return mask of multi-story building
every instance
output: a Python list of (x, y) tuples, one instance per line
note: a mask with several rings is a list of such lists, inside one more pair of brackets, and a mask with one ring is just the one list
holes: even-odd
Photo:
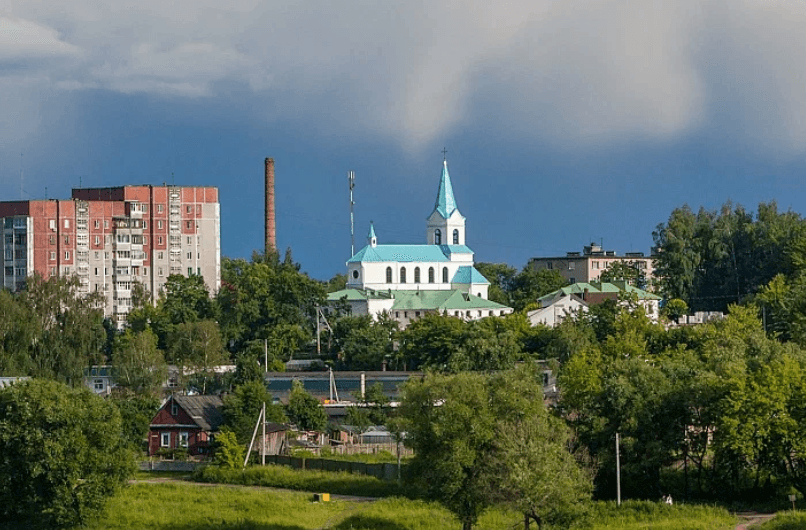
[(0, 224), (3, 228), (0, 252), (3, 256), (2, 286), (12, 290), (23, 289), (27, 277), (37, 273), (45, 279), (56, 276), (77, 276), (81, 293), (100, 292), (106, 297), (105, 314), (119, 323), (124, 322), (131, 307), (132, 284), (139, 282), (156, 298), (170, 274), (201, 275), (211, 293), (220, 287), (220, 210), (217, 187), (196, 187), (139, 185), (118, 187), (73, 189), (71, 200), (56, 199), (0, 202)]
[(635, 267), (643, 274), (646, 286), (651, 286), (653, 277), (653, 258), (645, 256), (643, 252), (628, 252), (620, 256), (613, 250), (603, 250), (602, 246), (592, 243), (583, 247), (583, 252), (567, 252), (565, 256), (557, 257), (537, 257), (529, 259), (528, 266), (537, 270), (545, 269), (556, 270), (571, 283), (600, 281), (601, 274), (616, 262), (621, 262)]

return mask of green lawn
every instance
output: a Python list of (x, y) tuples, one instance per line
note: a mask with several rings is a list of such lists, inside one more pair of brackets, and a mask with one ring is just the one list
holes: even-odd
[[(105, 516), (84, 529), (89, 530), (306, 530), (326, 527), (336, 530), (441, 530), (445, 528), (460, 529), (459, 523), (448, 511), (434, 503), (391, 497), (372, 502), (355, 502), (335, 499), (329, 503), (313, 503), (311, 493), (281, 491), (251, 487), (194, 484), (179, 482), (153, 484), (139, 483), (128, 487), (110, 501)], [(576, 530), (731, 530), (737, 521), (724, 510), (707, 507), (666, 506), (655, 503), (627, 503), (619, 508), (610, 503), (595, 503), (592, 509), (592, 519), (577, 526)], [(491, 509), (480, 520), (477, 530), (513, 530), (519, 528), (520, 514)], [(777, 527), (773, 530), (786, 530), (802, 527)]]
[(806, 513), (798, 511), (799, 512), (779, 512), (774, 519), (756, 527), (753, 529), (762, 530), (802, 530), (806, 529)]

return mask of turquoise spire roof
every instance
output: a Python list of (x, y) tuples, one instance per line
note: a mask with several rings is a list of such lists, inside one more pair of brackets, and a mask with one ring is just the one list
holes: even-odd
[(367, 240), (377, 239), (376, 236), (374, 228), (374, 224), (372, 221), (370, 224), (369, 232), (367, 236)]
[(435, 206), (435, 210), (445, 219), (448, 219), (457, 208), (455, 199), (447, 166), (447, 161), (444, 159), (442, 173), (440, 181), (438, 193)]

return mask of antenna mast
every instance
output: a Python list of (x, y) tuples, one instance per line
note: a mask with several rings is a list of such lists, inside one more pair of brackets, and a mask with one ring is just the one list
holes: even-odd
[(350, 194), (350, 218), (351, 240), (351, 250), (350, 257), (355, 255), (354, 223), (354, 207), (353, 192), (355, 184), (355, 175), (354, 171), (348, 171), (348, 178)]

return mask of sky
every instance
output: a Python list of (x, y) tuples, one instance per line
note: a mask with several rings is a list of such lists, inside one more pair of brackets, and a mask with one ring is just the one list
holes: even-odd
[(806, 212), (806, 31), (806, 2), (757, 0), (638, 1), (515, 0), (506, 2), (314, 0), (304, 2), (179, 0), (173, 1), (0, 0), (0, 200), (70, 198), (71, 188), (167, 183), (216, 186), (220, 189), (222, 255), (247, 258), (263, 245), (263, 160), (275, 158), (278, 248), (290, 248), (303, 270), (322, 281), (345, 271), (350, 252), (349, 170), (355, 171), (355, 250), (362, 248), (371, 220), (380, 243), (425, 243), (426, 218), (433, 210), (445, 150), (459, 211), (467, 218), (467, 241), (477, 261), (504, 262), (521, 269), (530, 257), (564, 255), (594, 241), (618, 253), (651, 250), (653, 229), (681, 205), (714, 210), (729, 200), (755, 211), (760, 202), (777, 201), (780, 209)]

